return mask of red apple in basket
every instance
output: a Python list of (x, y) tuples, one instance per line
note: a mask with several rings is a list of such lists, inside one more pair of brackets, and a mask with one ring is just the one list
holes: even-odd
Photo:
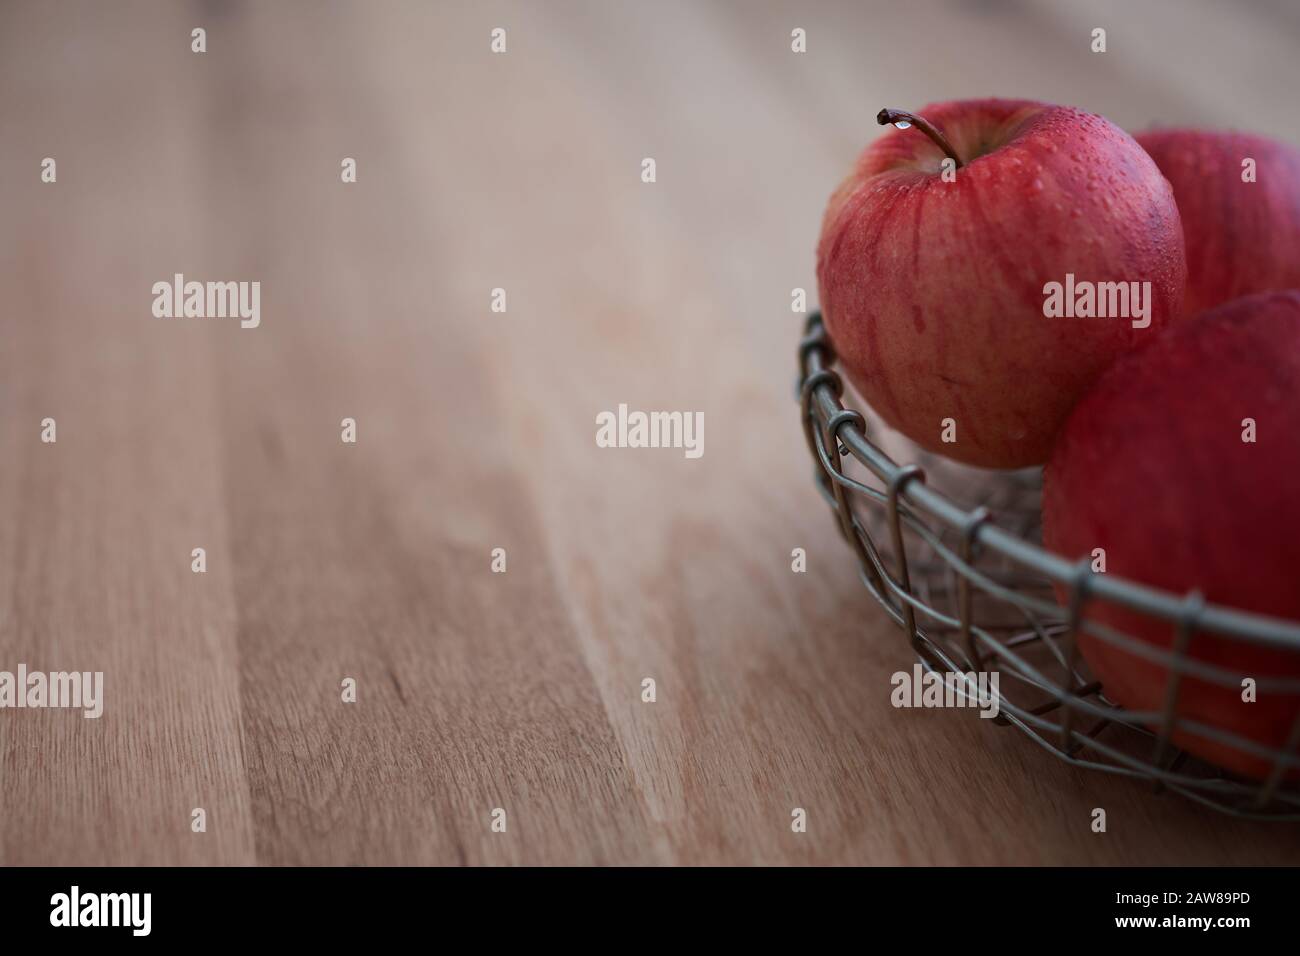
[(1190, 315), (1251, 293), (1300, 287), (1300, 150), (1263, 137), (1237, 133), (1190, 130), (1160, 130), (1135, 136), (1172, 185), (1183, 226), (1188, 272), (1185, 308)]
[[(1113, 358), (1149, 340), (1180, 316), (1185, 275), (1182, 230), (1171, 190), (1155, 164), (1128, 134), (1101, 117), (1076, 109), (1032, 102), (989, 99), (935, 104), (916, 115), (882, 110), (879, 122), (909, 121), (914, 128), (891, 130), (867, 148), (826, 209), (817, 255), (820, 296), (828, 332), (851, 382), (877, 413), (920, 445), (970, 464), (1017, 468), (1046, 461), (1054, 435), (1076, 400)], [(1124, 284), (1144, 295), (1120, 309), (1128, 317), (1076, 317), (1074, 290), (1102, 283)], [(1069, 317), (1045, 315), (1052, 283), (1064, 290)], [(1108, 293), (1114, 311), (1118, 286)]]
[[(1083, 399), (1068, 420), (1046, 470), (1043, 500), (1044, 541), (1049, 548), (1073, 560), (1105, 548), (1106, 572), (1180, 594), (1199, 589), (1208, 602), (1300, 622), (1300, 291), (1250, 296), (1181, 322), (1146, 348), (1118, 360)], [(1239, 678), (1231, 688), (1184, 675), (1175, 714), (1229, 731), (1271, 748), (1281, 748), (1300, 709), (1300, 694), (1259, 690), (1256, 702), (1244, 702)], [(1163, 711), (1169, 669), (1084, 633), (1079, 646), (1110, 698), (1133, 710)], [(1232, 671), (1242, 677), (1300, 679), (1300, 653), (1251, 645), (1209, 633), (1193, 632), (1188, 656)], [(1173, 646), (1174, 626), (1101, 601), (1085, 606), (1086, 616), (1163, 649)], [(1268, 776), (1272, 762), (1190, 732), (1172, 737), (1177, 746), (1254, 779)]]

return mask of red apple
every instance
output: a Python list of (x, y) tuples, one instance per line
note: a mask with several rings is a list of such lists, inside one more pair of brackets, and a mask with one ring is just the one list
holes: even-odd
[[(1162, 130), (1140, 134), (1136, 137), (1171, 183), (1183, 223), (1188, 273), (1185, 308), (1190, 315), (1251, 293), (1300, 287), (1300, 150), (1264, 137), (1235, 133), (1188, 130)], [(1242, 165), (1253, 159), (1253, 168)], [(1255, 181), (1242, 179), (1249, 173)]]
[[(1069, 559), (1091, 556), (1094, 548), (1105, 549), (1106, 572), (1180, 594), (1199, 589), (1210, 603), (1300, 621), (1300, 291), (1250, 296), (1179, 323), (1145, 349), (1117, 360), (1069, 417), (1046, 470), (1043, 503), (1044, 543)], [(1300, 695), (1260, 690), (1254, 703), (1243, 702), (1241, 685), (1226, 687), (1185, 675), (1175, 713), (1280, 749), (1300, 708)], [(1079, 648), (1112, 699), (1133, 710), (1163, 711), (1169, 669), (1084, 633)], [(1266, 648), (1207, 633), (1193, 633), (1189, 656), (1251, 678), (1300, 678), (1300, 652)], [(1085, 608), (1088, 617), (1153, 645), (1170, 648), (1174, 627), (1101, 601)], [(1174, 743), (1224, 767), (1255, 778), (1267, 776), (1272, 762), (1186, 731), (1173, 734)], [(1246, 418), (1253, 421), (1255, 442), (1247, 442)]]
[[(820, 295), (827, 328), (851, 382), (881, 417), (923, 446), (970, 464), (1017, 468), (1046, 461), (1054, 435), (1076, 400), (1108, 364), (1180, 316), (1185, 272), (1181, 224), (1170, 187), (1153, 162), (1130, 136), (1103, 118), (1077, 109), (1024, 101), (980, 100), (934, 104), (918, 115), (883, 110), (878, 121), (907, 120), (918, 128), (892, 130), (867, 148), (826, 209), (817, 255)], [(1070, 280), (1086, 283), (1147, 283), (1148, 324), (1125, 318), (1046, 317), (1046, 285)], [(943, 176), (945, 155), (955, 163), (955, 176)]]

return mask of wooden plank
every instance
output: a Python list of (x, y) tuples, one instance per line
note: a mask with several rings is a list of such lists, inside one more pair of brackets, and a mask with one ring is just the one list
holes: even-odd
[[(0, 668), (104, 671), (104, 716), (94, 720), (61, 710), (0, 711), (0, 861), (7, 864), (248, 863), (255, 857), (240, 731), (240, 689), (222, 451), (206, 332), (168, 327), (150, 319), (151, 283), (208, 255), (200, 151), (203, 119), (185, 107), (204, 81), (184, 73), (186, 45), (169, 57), (167, 47), (187, 17), (124, 18), (104, 6), (85, 5), (75, 25), (46, 7), (7, 10), (4, 38), (3, 151), (3, 309), (0, 356), (0, 593)], [(63, 69), (50, 73), (38, 64), (70, 44), (84, 55), (59, 59)], [(211, 569), (205, 577), (190, 573), (190, 552), (205, 546)], [(202, 837), (189, 831), (193, 807), (205, 808), (212, 825)], [(57, 184), (40, 183), (40, 161), (47, 154), (57, 160)], [(41, 444), (41, 420), (56, 419), (57, 443)], [(157, 84), (151, 69), (172, 72), (173, 83)]]

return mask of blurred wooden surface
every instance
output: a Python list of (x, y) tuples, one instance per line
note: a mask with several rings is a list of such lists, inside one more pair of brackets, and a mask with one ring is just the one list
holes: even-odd
[[(5, 3), (0, 24), (0, 668), (105, 670), (106, 715), (89, 721), (63, 711), (0, 711), (0, 863), (53, 863), (1284, 863), (1300, 859), (1296, 828), (1237, 823), (1125, 782), (1071, 770), (1018, 735), (956, 712), (897, 712), (888, 703), (889, 675), (911, 661), (903, 640), (867, 597), (813, 487), (791, 391), (799, 320), (788, 307), (792, 287), (814, 288), (812, 253), (824, 201), (875, 129), (876, 109), (971, 95), (1029, 96), (1092, 108), (1133, 129), (1155, 122), (1255, 126), (1296, 141), (1297, 11), (1283, 3), (897, 4), (846, 3), (749, 3)], [(597, 449), (593, 416), (619, 405), (705, 412), (705, 456)], [(260, 280), (263, 325), (152, 318), (150, 285), (177, 272), (198, 280)], [(1107, 27), (1110, 53), (1088, 52), (1091, 27)], [(492, 27), (508, 29), (508, 54), (488, 53)], [(358, 159), (359, 183), (339, 183), (342, 157)], [(807, 548), (809, 574), (790, 573), (791, 548)], [(342, 417), (358, 419), (358, 444), (339, 442)], [(1091, 808), (1108, 809), (1109, 833), (1090, 832)], [(508, 549), (508, 573), (489, 573), (492, 548)], [(39, 443), (43, 417), (58, 420), (58, 444)], [(507, 289), (509, 313), (489, 312), (489, 291)], [(57, 185), (39, 182), (43, 157), (58, 159)], [(208, 573), (190, 573), (191, 548), (207, 548)], [(508, 833), (490, 833), (491, 808), (507, 808)], [(345, 676), (359, 680), (358, 704), (338, 700)], [(657, 159), (658, 183), (639, 182), (642, 157)], [(208, 53), (190, 53), (192, 27), (207, 29)], [(788, 50), (795, 26), (808, 30), (808, 54)], [(208, 832), (190, 832), (191, 808), (207, 809)], [(808, 810), (808, 833), (790, 832), (794, 806)], [(658, 702), (640, 703), (642, 678), (657, 679)]]

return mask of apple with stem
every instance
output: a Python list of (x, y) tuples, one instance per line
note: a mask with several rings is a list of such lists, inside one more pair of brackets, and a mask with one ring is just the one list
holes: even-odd
[[(1101, 117), (1078, 109), (1019, 100), (988, 99), (934, 104), (917, 113), (882, 109), (877, 121), (895, 127), (868, 147), (827, 205), (817, 251), (817, 276), (827, 330), (852, 384), (884, 420), (924, 447), (977, 466), (1011, 468), (1043, 463), (1053, 438), (1077, 398), (1116, 357), (1154, 338), (1181, 315), (1185, 270), (1182, 229), (1171, 189), (1153, 161), (1128, 134)], [(1053, 284), (1082, 288), (1105, 285), (1142, 295), (1145, 318), (1046, 315), (1047, 289)]]

